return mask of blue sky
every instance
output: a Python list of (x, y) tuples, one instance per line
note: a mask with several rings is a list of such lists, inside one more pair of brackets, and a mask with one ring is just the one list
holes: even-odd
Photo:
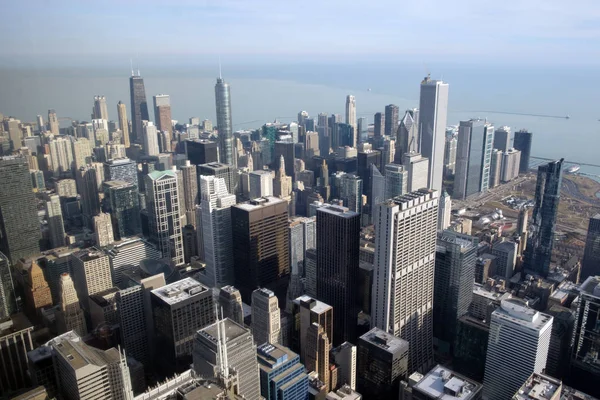
[(309, 0), (303, 1), (281, 0), (163, 0), (106, 0), (52, 1), (44, 0), (16, 1), (8, 0), (2, 6), (3, 21), (0, 25), (0, 52), (5, 60), (36, 57), (51, 61), (59, 59), (66, 63), (82, 58), (106, 60), (118, 57), (157, 57), (188, 56), (198, 60), (219, 55), (225, 58), (258, 59), (301, 60), (386, 60), (414, 62), (463, 61), (489, 63), (516, 63), (550, 65), (573, 64), (592, 65), (600, 63), (600, 0), (371, 0)]

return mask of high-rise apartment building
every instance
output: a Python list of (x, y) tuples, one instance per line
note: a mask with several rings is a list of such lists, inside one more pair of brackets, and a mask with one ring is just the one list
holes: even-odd
[(519, 173), (519, 169), (521, 154), (520, 150), (516, 150), (513, 148), (509, 148), (503, 155), (502, 169), (501, 178), (502, 182), (508, 182), (518, 177)]
[(356, 147), (357, 143), (358, 143), (357, 139), (358, 135), (357, 130), (356, 105), (355, 96), (351, 95), (347, 95), (346, 100), (346, 108), (345, 123), (353, 127), (354, 131), (352, 147)]
[(294, 317), (294, 327), (292, 348), (301, 353), (301, 359), (304, 363), (305, 358), (305, 354), (307, 347), (307, 336), (309, 328), (314, 322), (323, 327), (324, 331), (329, 338), (333, 337), (333, 308), (329, 305), (307, 295), (303, 295), (294, 300), (292, 313)]
[(46, 212), (49, 231), (49, 239), (51, 248), (66, 246), (64, 226), (60, 198), (58, 195), (51, 195), (46, 203)]
[(356, 390), (356, 379), (357, 357), (357, 347), (348, 342), (344, 342), (339, 346), (331, 350), (331, 356), (330, 361), (334, 363), (337, 367), (338, 373), (338, 386), (347, 385), (353, 390)]
[(532, 138), (533, 134), (526, 130), (520, 130), (516, 132), (515, 131), (513, 147), (517, 150), (521, 151), (521, 158), (519, 166), (519, 173), (527, 173), (529, 170), (530, 158), (531, 154)]
[(250, 199), (254, 199), (258, 198), (263, 197), (273, 196), (273, 175), (271, 171), (265, 170), (258, 170), (249, 173), (250, 195)]
[(232, 123), (231, 106), (230, 89), (229, 84), (219, 77), (215, 86), (215, 95), (219, 149), (219, 162), (236, 167), (237, 165), (237, 158), (235, 154), (234, 141)]
[(266, 399), (297, 400), (302, 400), (306, 399), (308, 388), (308, 376), (304, 371), (304, 367), (300, 362), (299, 356), (286, 347), (276, 344), (266, 343), (258, 347), (257, 352), (261, 385), (261, 396)]
[(508, 281), (511, 279), (514, 274), (517, 257), (517, 243), (510, 241), (503, 241), (498, 243), (494, 243), (492, 246), (491, 254), (495, 257), (496, 275), (502, 277)]
[(89, 312), (89, 296), (93, 295), (111, 288), (113, 285), (112, 278), (112, 274), (109, 257), (103, 252), (95, 248), (91, 248), (71, 254), (72, 264), (73, 278), (78, 295), (83, 308), (87, 312)]
[(73, 151), (70, 138), (66, 137), (55, 137), (54, 139), (49, 141), (48, 145), (52, 172), (55, 177), (71, 176), (71, 174), (73, 163)]
[(236, 288), (230, 285), (222, 287), (219, 291), (218, 302), (219, 306), (223, 313), (223, 318), (229, 318), (238, 324), (244, 327), (244, 315), (241, 294)]
[(149, 121), (149, 115), (144, 83), (143, 79), (139, 74), (139, 70), (137, 75), (134, 75), (132, 69), (132, 75), (130, 78), (130, 88), (131, 110), (131, 126), (130, 139), (135, 143), (142, 143), (143, 131), (143, 126), (142, 121)]
[(503, 155), (502, 151), (497, 149), (493, 149), (491, 155), (490, 172), (489, 185), (489, 189), (497, 186), (501, 183), (502, 173), (502, 167)]
[(493, 148), (501, 150), (503, 152), (507, 152), (511, 148), (510, 144), (511, 134), (511, 128), (508, 126), (502, 126), (495, 130), (494, 135)]
[(272, 344), (280, 343), (281, 326), (280, 311), (278, 304), (278, 300), (274, 293), (267, 289), (261, 288), (256, 290), (252, 294), (252, 334), (257, 345), (261, 345), (265, 343)]
[(143, 150), (146, 156), (158, 156), (160, 152), (157, 129), (153, 122), (149, 121), (143, 121)]
[(140, 214), (139, 193), (136, 185), (126, 182), (118, 180), (111, 180), (103, 183), (104, 197), (104, 211), (110, 213), (114, 239), (119, 240), (140, 234), (142, 232)]
[(73, 158), (72, 166), (75, 171), (86, 165), (92, 161), (91, 155), (93, 146), (87, 138), (82, 137), (71, 141), (72, 152)]
[(170, 137), (172, 133), (171, 111), (170, 96), (163, 94), (159, 94), (154, 96), (153, 95), (153, 99), (155, 122), (158, 130), (168, 132)]
[(98, 215), (93, 217), (94, 232), (95, 236), (96, 246), (103, 247), (113, 243), (114, 242), (113, 225), (112, 227), (111, 215), (107, 213), (101, 213)]
[(510, 400), (517, 391), (532, 373), (540, 373), (545, 369), (550, 341), (553, 319), (550, 315), (544, 314), (528, 307), (523, 300), (514, 298), (501, 301), (501, 306), (492, 313), (488, 346), (485, 365), (483, 399), (496, 400)]
[(560, 198), (560, 194), (562, 183), (562, 173), (563, 159), (538, 166), (538, 168), (535, 197), (531, 226), (530, 224), (528, 243), (526, 248), (524, 265), (527, 270), (547, 276), (549, 272), (554, 242), (554, 236), (556, 221)]
[(440, 198), (439, 202), (438, 225), (438, 230), (444, 230), (448, 228), (451, 223), (451, 219), (452, 203), (450, 195), (444, 190)]
[(224, 179), (211, 176), (200, 176), (200, 184), (201, 202), (199, 210), (201, 221), (198, 228), (202, 235), (202, 241), (204, 252), (206, 283), (211, 287), (220, 287), (233, 284), (234, 280), (234, 256), (233, 252), (231, 207), (236, 204), (235, 195), (228, 193)]
[(322, 326), (315, 322), (310, 325), (307, 331), (305, 344), (306, 348), (305, 351), (304, 364), (307, 370), (316, 372), (320, 381), (324, 383), (327, 393), (331, 390), (330, 368), (329, 357), (332, 346), (330, 339)]
[(112, 159), (104, 162), (104, 181), (123, 181), (138, 186), (138, 176), (137, 178), (138, 171), (136, 162), (127, 158), (121, 158), (117, 159)]
[(130, 147), (130, 140), (129, 125), (127, 117), (126, 105), (120, 101), (119, 101), (117, 105), (118, 116), (119, 128), (122, 134), (122, 142), (126, 149)]
[(334, 345), (338, 345), (346, 341), (355, 342), (356, 335), (358, 308), (357, 293), (358, 289), (359, 266), (360, 214), (352, 211), (345, 207), (329, 205), (317, 209), (317, 298), (334, 307), (334, 324), (338, 327), (330, 339)]
[(455, 341), (457, 320), (462, 316), (467, 314), (471, 303), (475, 270), (475, 264), (477, 256), (478, 239), (474, 237), (447, 230), (438, 233), (436, 251), (434, 289), (434, 300), (433, 312), (434, 326), (433, 335), (438, 341), (439, 352), (452, 354), (452, 349)]
[(447, 123), (448, 93), (449, 85), (441, 80), (433, 80), (428, 76), (421, 81), (419, 115), (419, 121), (420, 153), (430, 160), (429, 169), (428, 188), (441, 191), (443, 178), (443, 164), (445, 136), (445, 132)]
[(600, 213), (591, 217), (589, 221), (585, 247), (582, 263), (581, 275), (580, 279), (584, 280), (591, 276), (596, 276), (600, 275)]
[(384, 399), (397, 397), (400, 389), (400, 381), (405, 380), (410, 370), (408, 361), (409, 355), (409, 346), (408, 342), (378, 328), (373, 328), (358, 339), (357, 370), (357, 388), (360, 393), (368, 394), (373, 398)]
[(290, 270), (289, 260), (288, 207), (287, 201), (273, 197), (257, 199), (231, 207), (231, 214), (233, 238), (233, 248), (235, 275), (235, 287), (239, 289), (245, 302), (250, 303), (251, 293), (258, 287), (264, 287), (272, 290), (278, 298), (281, 307), (285, 307), (285, 298)]
[[(197, 172), (199, 176), (204, 175), (209, 176), (211, 175), (217, 178), (224, 178), (228, 193), (236, 195), (238, 191), (238, 176), (237, 169), (229, 165), (217, 162), (209, 162), (211, 163), (197, 165)], [(199, 196), (202, 196), (201, 187)]]
[(405, 153), (403, 159), (402, 163), (407, 172), (407, 192), (416, 191), (420, 189), (427, 188), (428, 174), (430, 161), (419, 153)]
[(493, 147), (494, 127), (486, 121), (477, 119), (473, 119), (468, 121), (461, 121), (459, 128), (454, 191), (453, 196), (458, 199), (464, 199), (472, 195), (489, 190), (491, 159)]
[(393, 138), (396, 138), (398, 128), (399, 114), (399, 106), (392, 104), (388, 104), (390, 105), (385, 106), (385, 116), (384, 131), (384, 135), (389, 136)]
[(39, 241), (41, 237), (40, 227), (37, 215), (37, 207), (26, 158), (15, 156), (0, 157), (0, 207), (0, 224), (1, 228), (0, 241), (0, 252), (4, 254), (11, 263), (16, 263), (18, 259), (27, 257), (39, 253)]
[(92, 119), (100, 119), (109, 120), (108, 115), (108, 109), (106, 100), (105, 96), (96, 95), (94, 98), (94, 106), (93, 108)]
[(438, 192), (426, 189), (422, 189), (390, 200), (375, 207), (374, 214), (376, 244), (371, 309), (371, 326), (379, 328), (409, 342), (410, 346), (409, 371), (426, 370), (433, 364), (433, 317), (434, 271), (436, 247), (438, 212)]
[(157, 348), (162, 350), (156, 354), (156, 363), (160, 365), (159, 369), (168, 374), (178, 373), (188, 368), (192, 360), (194, 337), (197, 331), (215, 322), (215, 315), (213, 303), (212, 290), (191, 278), (186, 278), (151, 291), (151, 297)]
[(379, 112), (374, 114), (374, 136), (380, 138), (384, 135), (385, 129), (385, 114), (383, 113)]
[(48, 109), (48, 130), (54, 135), (56, 135), (60, 134), (60, 127), (57, 115), (55, 110), (54, 109), (50, 109), (49, 111)]
[(181, 193), (176, 172), (172, 170), (165, 171), (155, 171), (145, 176), (146, 184), (146, 196), (150, 237), (152, 241), (156, 243), (163, 254), (163, 257), (170, 259), (176, 265), (184, 264), (183, 243), (181, 220), (180, 201), (179, 197)]
[(75, 288), (73, 281), (68, 273), (62, 273), (60, 279), (60, 300), (59, 309), (57, 313), (57, 327), (59, 332), (62, 333), (73, 331), (82, 336), (87, 335), (87, 328), (84, 314), (79, 301), (79, 297)]
[(85, 224), (90, 228), (93, 228), (93, 217), (100, 212), (100, 203), (98, 193), (98, 183), (100, 180), (98, 175), (98, 170), (92, 166), (88, 165), (79, 169), (76, 173), (76, 179), (78, 192), (81, 197), (81, 209)]

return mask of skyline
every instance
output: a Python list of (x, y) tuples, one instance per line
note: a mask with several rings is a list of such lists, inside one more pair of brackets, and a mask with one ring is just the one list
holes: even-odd
[[(389, 0), (367, 3), (336, 0), (323, 3), (312, 0), (298, 4), (268, 0), (248, 2), (233, 0), (196, 2), (188, 0), (177, 0), (168, 4), (154, 0), (122, 2), (112, 0), (100, 3), (61, 1), (49, 3), (38, 0), (27, 3), (12, 3), (6, 6), (6, 15), (11, 15), (0, 28), (0, 34), (11, 39), (0, 47), (3, 63), (10, 65), (16, 61), (10, 57), (43, 57), (46, 62), (75, 55), (77, 59), (97, 56), (134, 58), (153, 56), (222, 56), (224, 62), (236, 59), (276, 58), (294, 56), (300, 58), (314, 56), (322, 60), (356, 59), (364, 56), (405, 61), (406, 55), (418, 58), (413, 62), (464, 61), (481, 61), (482, 57), (493, 57), (493, 64), (512, 57), (513, 62), (552, 65), (570, 64), (593, 65), (600, 62), (600, 5), (592, 0), (581, 0), (576, 8), (557, 0), (507, 1), (499, 3), (465, 0), (449, 3), (438, 0), (402, 4)], [(348, 23), (331, 25), (331, 17)], [(519, 29), (500, 29), (507, 24)], [(71, 60), (63, 59), (67, 66)]]

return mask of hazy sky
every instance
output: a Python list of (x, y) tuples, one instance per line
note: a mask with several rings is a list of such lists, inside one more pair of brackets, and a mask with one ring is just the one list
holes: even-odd
[(346, 0), (163, 0), (86, 0), (60, 1), (38, 0), (5, 0), (2, 9), (3, 18), (0, 27), (0, 48), (3, 61), (43, 56), (40, 60), (72, 62), (93, 58), (103, 61), (118, 57), (188, 55), (201, 60), (203, 56), (241, 57), (249, 60), (273, 57), (293, 60), (298, 57), (304, 60), (391, 59), (410, 62), (421, 62), (447, 60), (491, 63), (600, 64), (600, 0), (594, 0)]

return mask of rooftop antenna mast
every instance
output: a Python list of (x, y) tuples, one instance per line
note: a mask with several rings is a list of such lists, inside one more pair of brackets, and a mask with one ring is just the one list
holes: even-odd
[(134, 76), (134, 72), (133, 67), (132, 58), (130, 58), (131, 72), (131, 76)]
[(221, 62), (221, 58), (219, 54), (219, 79), (222, 79)]

